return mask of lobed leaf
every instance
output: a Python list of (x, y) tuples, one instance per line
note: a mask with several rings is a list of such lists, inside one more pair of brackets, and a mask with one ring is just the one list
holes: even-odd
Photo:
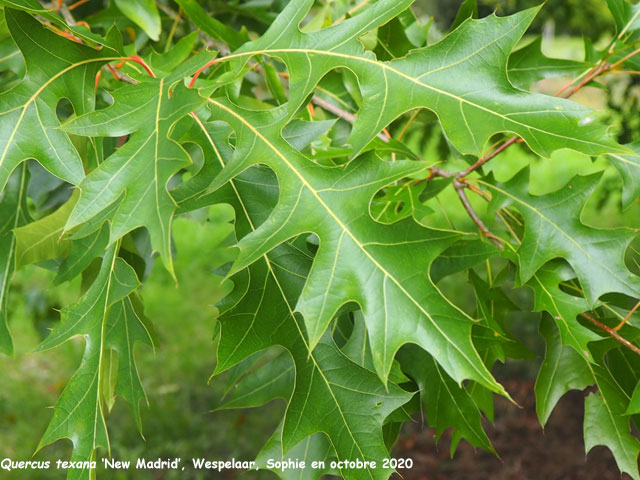
[(459, 236), (454, 233), (421, 228), (412, 218), (388, 227), (373, 221), (367, 212), (371, 198), (379, 189), (396, 180), (426, 170), (427, 165), (420, 162), (384, 162), (371, 155), (342, 167), (327, 168), (314, 164), (279, 135), (287, 116), (284, 107), (265, 112), (247, 111), (224, 100), (208, 99), (214, 117), (228, 122), (236, 132), (238, 141), (234, 158), (214, 181), (211, 190), (216, 189), (253, 164), (266, 164), (277, 173), (280, 189), (279, 201), (268, 219), (239, 242), (240, 252), (231, 272), (240, 271), (280, 244), (303, 233), (314, 232), (320, 239), (320, 246), (308, 279), (295, 307), (304, 317), (312, 349), (317, 344), (339, 308), (349, 302), (356, 302), (362, 308), (369, 333), (374, 365), (381, 379), (386, 382), (396, 352), (404, 343), (416, 343), (439, 358), (444, 369), (458, 382), (469, 377), (502, 394), (504, 389), (495, 382), (479, 358), (471, 341), (471, 319), (447, 300), (428, 277), (428, 267), (438, 254)]
[[(78, 184), (84, 176), (81, 158), (67, 135), (59, 129), (60, 123), (56, 114), (57, 103), (64, 98), (69, 100), (77, 114), (84, 114), (94, 107), (93, 85), (98, 69), (108, 61), (122, 59), (117, 50), (105, 46), (100, 51), (71, 42), (45, 28), (30, 15), (21, 11), (5, 8), (4, 13), (10, 33), (23, 55), (26, 65), (26, 74), (23, 80), (10, 90), (0, 94), (0, 129), (3, 133), (0, 137), (0, 190), (4, 187), (12, 171), (22, 162), (33, 157), (53, 174), (69, 183)], [(115, 41), (115, 33), (108, 38)]]
[[(429, 108), (437, 114), (448, 139), (462, 154), (482, 155), (488, 140), (496, 133), (508, 132), (523, 138), (532, 150), (544, 156), (560, 148), (570, 148), (589, 154), (614, 152), (624, 153), (624, 149), (607, 137), (604, 129), (595, 122), (583, 120), (593, 113), (588, 109), (570, 101), (522, 91), (512, 86), (506, 74), (509, 55), (528, 27), (539, 9), (532, 9), (504, 18), (492, 16), (479, 20), (468, 20), (438, 43), (428, 47), (414, 50), (402, 58), (386, 62), (377, 61), (371, 53), (363, 51), (357, 38), (367, 31), (387, 22), (409, 5), (409, 1), (382, 0), (359, 15), (333, 26), (311, 33), (301, 33), (298, 27), (312, 4), (313, 0), (299, 0), (290, 2), (266, 33), (257, 40), (246, 44), (226, 60), (236, 60), (240, 68), (251, 56), (268, 54), (282, 60), (288, 67), (290, 78), (289, 113), (295, 113), (320, 80), (331, 70), (342, 66), (352, 70), (358, 78), (364, 101), (347, 142), (353, 146), (355, 156), (384, 128), (399, 115), (419, 107)], [(406, 93), (390, 100), (393, 90)]]
[[(148, 81), (142, 84), (124, 86), (113, 93), (114, 103), (111, 107), (76, 118), (65, 125), (65, 131), (78, 135), (91, 136), (120, 136), (132, 134), (128, 142), (87, 175), (79, 186), (80, 197), (65, 226), (65, 230), (70, 230), (90, 220), (117, 202), (111, 215), (110, 243), (136, 228), (143, 225), (149, 231), (153, 248), (160, 253), (166, 267), (173, 273), (170, 236), (172, 217), (177, 205), (167, 190), (167, 184), (173, 175), (191, 163), (191, 159), (183, 147), (169, 136), (177, 122), (204, 102), (197, 91), (186, 88), (181, 82), (182, 75), (197, 69), (195, 61), (191, 61), (167, 77)], [(210, 59), (212, 54), (206, 53), (197, 60)], [(139, 178), (149, 178), (149, 182), (138, 182)]]
[(632, 274), (624, 264), (623, 255), (636, 234), (630, 229), (622, 228), (607, 230), (593, 228), (583, 224), (580, 219), (584, 205), (600, 179), (600, 174), (574, 177), (569, 184), (557, 191), (541, 196), (532, 195), (528, 192), (529, 170), (523, 170), (506, 184), (500, 185), (494, 182), (479, 181), (494, 194), (493, 205), (514, 204), (525, 218), (524, 237), (518, 251), (519, 274), (521, 282), (527, 282), (546, 262), (555, 258), (565, 258), (575, 271), (589, 305), (593, 306), (599, 297), (608, 292), (617, 292), (636, 297), (640, 294), (640, 278)]
[[(103, 447), (109, 450), (109, 441), (104, 416), (104, 408), (101, 398), (104, 371), (102, 367), (109, 337), (105, 336), (110, 310), (113, 305), (126, 299), (139, 285), (135, 271), (116, 255), (115, 243), (105, 253), (97, 276), (87, 291), (77, 303), (63, 309), (61, 321), (38, 347), (39, 351), (53, 348), (77, 335), (85, 335), (86, 343), (82, 363), (65, 388), (56, 404), (53, 417), (40, 442), (38, 449), (63, 438), (69, 438), (73, 443), (72, 461), (89, 461), (95, 459), (95, 452), (98, 447)], [(77, 479), (89, 479), (91, 474), (90, 470), (84, 468), (69, 470), (68, 478)], [(134, 336), (128, 340), (130, 349), (138, 337)], [(126, 365), (130, 359), (125, 355), (121, 360)]]

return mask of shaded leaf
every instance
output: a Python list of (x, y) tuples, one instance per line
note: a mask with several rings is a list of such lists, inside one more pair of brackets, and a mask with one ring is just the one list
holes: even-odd
[[(282, 422), (276, 431), (259, 453), (256, 459), (256, 467), (266, 469), (268, 460), (282, 461), (286, 461), (290, 459), (294, 461), (305, 461), (305, 469), (286, 468), (286, 470), (278, 469), (272, 469), (282, 480), (316, 480), (325, 475), (338, 473), (330, 468), (330, 461), (335, 458), (335, 454), (328, 439), (322, 433), (317, 433), (308, 437), (292, 448), (283, 456), (282, 451), (281, 438), (282, 432)], [(325, 468), (312, 468), (313, 461), (324, 462)]]
[(175, 0), (181, 7), (192, 22), (201, 30), (212, 37), (227, 44), (231, 50), (235, 50), (248, 40), (248, 36), (246, 32), (238, 32), (221, 22), (207, 14), (202, 8), (196, 0)]
[[(95, 258), (101, 255), (108, 245), (109, 237), (109, 226), (106, 222), (99, 231), (97, 230), (85, 237), (71, 241), (68, 254), (58, 270), (54, 283), (62, 283), (70, 280), (74, 278), (84, 270), (91, 262)], [(66, 217), (64, 221), (66, 224)]]
[(585, 399), (585, 414), (584, 433), (586, 452), (588, 453), (594, 446), (603, 445), (611, 450), (621, 472), (627, 473), (635, 480), (639, 479), (638, 468), (638, 455), (640, 451), (640, 442), (630, 432), (629, 418), (622, 415), (624, 410), (615, 409), (611, 408), (611, 399), (606, 399), (602, 393), (592, 393)]
[(478, 18), (478, 9), (477, 0), (464, 0), (461, 5), (452, 24), (451, 29), (452, 30), (456, 29), (459, 26), (465, 21), (470, 18), (474, 19)]
[(142, 306), (135, 294), (131, 294), (115, 302), (110, 308), (107, 320), (104, 342), (105, 347), (113, 350), (117, 353), (118, 363), (117, 379), (114, 393), (123, 397), (131, 406), (138, 429), (142, 434), (142, 425), (139, 404), (141, 400), (148, 402), (137, 369), (134, 354), (134, 348), (137, 342), (153, 347), (153, 343), (149, 328), (143, 319)]
[(618, 36), (620, 38), (627, 36), (635, 38), (635, 33), (640, 27), (640, 5), (631, 3), (626, 0), (607, 0), (607, 4), (614, 18), (616, 25)]
[(31, 221), (27, 207), (27, 186), (29, 178), (29, 174), (26, 163), (24, 163), (14, 171), (7, 184), (0, 199), (0, 238), (0, 352), (9, 355), (13, 354), (13, 343), (8, 326), (8, 310), (7, 312), (9, 284), (15, 268), (15, 261), (16, 239), (13, 230)]
[(71, 241), (63, 236), (65, 224), (77, 200), (77, 195), (74, 195), (61, 207), (48, 216), (13, 230), (16, 239), (15, 252), (15, 267), (19, 268), (25, 265), (42, 261), (48, 259), (66, 257), (71, 247)]
[(452, 457), (461, 438), (467, 440), (470, 444), (495, 453), (494, 449), (481, 424), (482, 415), (474, 401), (467, 391), (448, 376), (433, 358), (420, 353), (414, 346), (404, 348), (399, 355), (399, 359), (408, 375), (412, 377), (419, 386), (429, 425), (436, 429), (436, 438), (440, 437), (444, 431), (454, 425), (450, 449)]
[(574, 349), (563, 346), (558, 328), (554, 325), (549, 316), (543, 316), (540, 325), (540, 333), (544, 337), (546, 345), (545, 357), (537, 377), (535, 386), (536, 404), (536, 409), (541, 425), (545, 426), (558, 400), (567, 392), (572, 389), (577, 389), (581, 390), (593, 384), (593, 375), (584, 360)]
[(594, 361), (587, 344), (603, 338), (579, 323), (577, 318), (580, 314), (589, 310), (589, 305), (585, 299), (567, 294), (560, 289), (560, 283), (574, 277), (573, 272), (558, 263), (546, 265), (535, 274), (528, 284), (535, 292), (535, 311), (547, 311), (555, 321), (558, 327), (563, 345), (572, 346), (575, 352), (590, 362)]
[(535, 83), (543, 79), (559, 77), (567, 77), (574, 78), (585, 72), (592, 65), (582, 62), (546, 57), (542, 52), (542, 37), (539, 37), (524, 47), (516, 51), (510, 56), (508, 66), (508, 75), (511, 82), (517, 87), (527, 90)]

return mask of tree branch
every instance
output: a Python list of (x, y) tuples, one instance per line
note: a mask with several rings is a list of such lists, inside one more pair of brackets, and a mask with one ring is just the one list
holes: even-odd
[(505, 150), (511, 145), (520, 141), (519, 137), (512, 137), (497, 148), (487, 155), (479, 159), (472, 165), (466, 169), (462, 171), (457, 174), (457, 178), (461, 178), (466, 176), (470, 173), (483, 165), (494, 158)]
[[(323, 99), (317, 95), (314, 95), (311, 100), (316, 105), (331, 113), (353, 125), (357, 116), (340, 108)], [(389, 139), (382, 133), (378, 133), (377, 137), (384, 141), (385, 143), (389, 143)]]
[(614, 328), (611, 328), (604, 324), (599, 321), (592, 316), (586, 313), (581, 313), (580, 315), (587, 320), (597, 327), (603, 330), (608, 333), (612, 337), (626, 347), (635, 353), (640, 355), (640, 348), (621, 336)]
[(496, 246), (503, 250), (502, 239), (491, 233), (491, 232), (481, 220), (475, 211), (466, 195), (464, 190), (467, 185), (461, 181), (456, 177), (453, 181), (453, 186), (463, 206), (480, 231)]

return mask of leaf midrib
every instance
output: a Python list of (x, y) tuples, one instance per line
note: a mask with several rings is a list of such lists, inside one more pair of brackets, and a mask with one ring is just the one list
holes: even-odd
[[(311, 350), (303, 333), (295, 318), (295, 314), (273, 269), (267, 253), (263, 256), (269, 272), (277, 286), (288, 309), (292, 320), (302, 341), (309, 352), (309, 357), (312, 361), (314, 365), (314, 370), (317, 370), (325, 383), (328, 390), (335, 404), (344, 425), (361, 456), (365, 458), (364, 453), (360, 447), (351, 430), (340, 405), (331, 387), (331, 384), (318, 364), (314, 354)], [(235, 193), (249, 223), (254, 231), (256, 228), (248, 212), (240, 194), (235, 185), (232, 179), (230, 183)], [(219, 161), (223, 168), (225, 165), (219, 152), (204, 125), (198, 117), (194, 116), (197, 122), (202, 129), (213, 148)], [(366, 469), (371, 479), (374, 478), (369, 468)], [(329, 435), (328, 437), (331, 444), (335, 447), (333, 440)]]
[[(536, 131), (543, 134), (552, 136), (564, 140), (574, 141), (588, 145), (602, 147), (601, 143), (594, 142), (572, 137), (570, 137), (519, 122), (505, 115), (473, 102), (465, 98), (419, 81), (415, 78), (391, 66), (389, 63), (376, 61), (368, 58), (334, 52), (309, 49), (268, 49), (239, 53), (226, 56), (219, 59), (219, 63), (237, 58), (254, 56), (259, 55), (271, 55), (275, 53), (297, 53), (331, 56), (367, 63), (391, 72), (419, 86), (435, 92), (484, 111), (500, 118), (506, 122), (514, 124), (531, 131)], [(618, 150), (622, 152), (629, 153), (625, 150)], [(611, 145), (606, 147), (613, 148)]]
[(458, 346), (440, 327), (418, 301), (416, 301), (413, 297), (396, 278), (381, 265), (364, 247), (364, 246), (325, 202), (319, 194), (307, 180), (289, 161), (286, 156), (251, 124), (243, 117), (228, 107), (220, 103), (213, 99), (209, 98), (207, 100), (239, 120), (249, 128), (256, 137), (261, 139), (285, 164), (298, 178), (305, 187), (309, 190), (319, 203), (371, 262), (386, 276), (391, 279), (394, 283), (417, 308), (422, 312), (432, 325), (453, 348), (466, 360), (468, 364), (487, 384), (496, 388), (495, 381), (487, 376), (483, 371), (478, 369), (474, 362), (469, 358), (465, 351)]

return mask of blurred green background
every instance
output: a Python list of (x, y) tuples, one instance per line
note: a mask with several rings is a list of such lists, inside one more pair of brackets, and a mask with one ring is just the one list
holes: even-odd
[[(116, 401), (108, 421), (113, 458), (127, 460), (181, 457), (183, 461), (195, 457), (252, 459), (275, 428), (285, 406), (282, 402), (251, 411), (228, 411), (211, 413), (224, 393), (224, 379), (208, 382), (215, 363), (214, 323), (216, 310), (213, 305), (224, 296), (213, 270), (228, 259), (228, 253), (222, 243), (232, 229), (220, 214), (177, 219), (173, 228), (177, 254), (175, 263), (178, 279), (177, 285), (160, 264), (156, 264), (142, 290), (146, 315), (155, 325), (156, 351), (140, 346), (136, 354), (141, 377), (149, 399), (149, 408), (142, 408), (144, 440), (140, 436), (126, 402)], [(31, 266), (15, 274), (9, 299), (10, 325), (15, 338), (16, 352), (14, 358), (0, 357), (0, 458), (30, 459), (52, 415), (52, 406), (79, 363), (84, 346), (80, 338), (48, 352), (30, 353), (58, 320), (57, 310), (75, 301), (81, 288), (78, 282), (51, 288), (53, 273)], [(532, 193), (543, 193), (560, 187), (574, 175), (603, 171), (603, 180), (584, 211), (583, 221), (596, 226), (638, 226), (640, 207), (637, 203), (623, 213), (620, 207), (620, 176), (607, 162), (564, 151), (558, 152), (549, 160), (532, 157), (523, 147), (517, 146), (504, 153), (490, 168), (500, 180), (505, 180), (527, 165), (532, 167)], [(604, 0), (549, 0), (532, 28), (532, 33), (545, 33), (544, 49), (548, 55), (580, 59), (584, 36), (596, 43), (611, 37), (612, 21)], [(609, 80), (617, 96), (608, 96), (604, 90), (586, 87), (577, 100), (602, 109), (615, 134), (626, 143), (639, 138), (637, 121), (640, 86), (637, 79), (619, 76)], [(461, 2), (457, 0), (417, 0), (414, 11), (425, 21), (435, 16), (434, 36), (447, 31)], [(501, 15), (538, 4), (537, 0), (481, 0), (481, 16), (496, 11)], [(205, 472), (184, 474), (165, 472), (161, 475), (129, 470), (126, 475), (111, 471), (99, 478), (212, 478)], [(40, 460), (70, 458), (70, 442), (59, 442), (41, 450), (34, 458)], [(426, 157), (436, 154), (438, 139), (426, 143), (417, 138), (409, 138), (409, 143)], [(47, 472), (12, 473), (9, 478), (61, 478), (61, 474), (51, 470)], [(461, 208), (448, 219), (459, 228), (474, 228)], [(449, 295), (470, 295), (452, 280), (444, 286)], [(533, 323), (520, 327), (519, 337), (535, 334), (537, 327)], [(276, 12), (286, 1), (262, 2), (270, 12)], [(453, 191), (445, 191), (439, 200), (456, 204)], [(254, 19), (253, 28), (258, 31), (267, 27)], [(551, 92), (555, 85), (540, 85)], [(417, 121), (431, 122), (431, 116)]]

